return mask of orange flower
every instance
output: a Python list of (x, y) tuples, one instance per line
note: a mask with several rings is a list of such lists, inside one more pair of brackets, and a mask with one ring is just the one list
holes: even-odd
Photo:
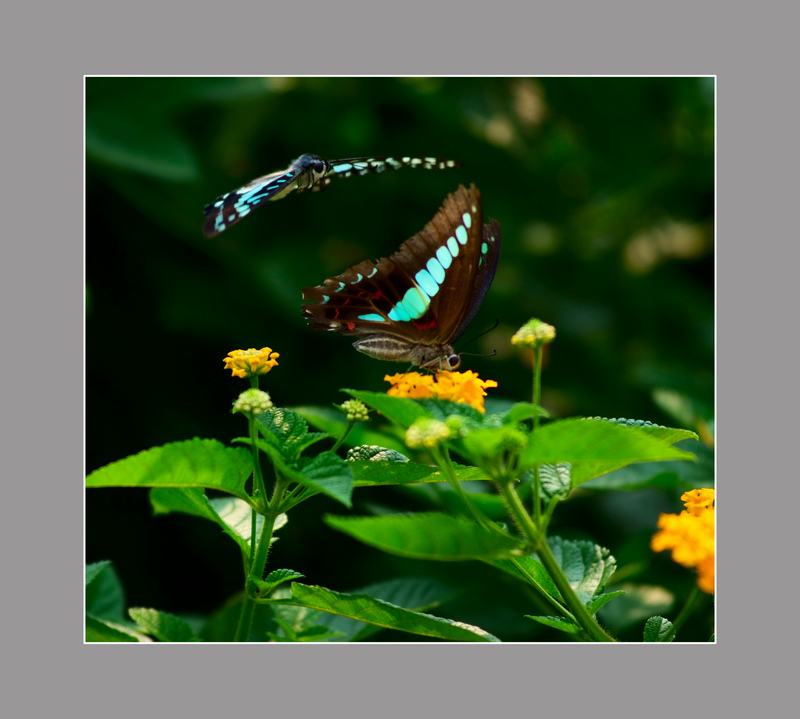
[(654, 535), (651, 541), (651, 549), (656, 552), (668, 549), (672, 549), (672, 559), (683, 566), (696, 568), (698, 572), (698, 585), (705, 593), (713, 593), (715, 582), (715, 547), (714, 532), (715, 524), (714, 489), (697, 489), (684, 493), (681, 498), (684, 502), (687, 509), (679, 514), (661, 514), (658, 521), (659, 532)]
[(438, 373), (435, 377), (416, 372), (406, 373), (399, 373), (391, 376), (387, 375), (383, 379), (393, 385), (387, 392), (390, 396), (407, 397), (413, 399), (431, 397), (468, 404), (485, 414), (484, 401), (487, 388), (499, 386), (495, 380), (481, 380), (476, 372), (469, 371), (463, 372), (443, 371)]

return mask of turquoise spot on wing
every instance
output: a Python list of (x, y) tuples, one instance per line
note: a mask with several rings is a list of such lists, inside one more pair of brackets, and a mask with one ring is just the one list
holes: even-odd
[(333, 166), (333, 172), (344, 172), (353, 169), (353, 165), (350, 163), (344, 163)]
[(458, 244), (454, 238), (450, 237), (447, 242), (447, 247), (450, 253), (453, 258), (457, 257), (459, 253), (459, 248)]
[(466, 227), (466, 228), (470, 228), (472, 223), (472, 219), (470, 214), (468, 213), (463, 213), (462, 218), (463, 222)]
[(484, 254), (488, 252), (488, 246), (486, 242), (482, 243), (481, 248), (482, 253)]
[(384, 318), (380, 315), (373, 313), (369, 313), (371, 314), (359, 315), (359, 319), (367, 321), (372, 321), (383, 322)]
[(389, 312), (388, 316), (390, 320), (394, 321), (403, 322), (410, 321), (411, 317), (402, 302), (400, 302)]
[[(427, 268), (433, 278), (439, 286), (444, 281), (445, 273), (443, 266), (436, 258), (430, 258), (427, 263)], [(445, 254), (449, 254), (446, 251)]]
[(327, 302), (330, 298), (328, 295), (323, 295), (323, 300), (322, 302), (323, 304)]
[(370, 273), (367, 277), (370, 278), (376, 274), (377, 272), (377, 267), (373, 267), (372, 271)]
[(405, 294), (402, 303), (412, 319), (418, 319), (425, 313), (429, 305), (429, 298), (419, 291), (416, 287), (411, 287)]
[(345, 283), (340, 281), (339, 283), (339, 287), (335, 289), (334, 288), (334, 292), (338, 292), (342, 290), (345, 286)]
[(360, 283), (363, 278), (363, 276), (359, 273), (357, 273), (357, 278), (354, 282), (354, 284)]
[(449, 267), (452, 262), (452, 256), (446, 247), (440, 247), (436, 253), (437, 258), (443, 268), (446, 269)]
[(462, 225), (460, 225), (455, 232), (456, 237), (461, 245), (465, 245), (468, 238), (468, 234), (466, 228)]
[(420, 287), (429, 297), (433, 297), (439, 291), (439, 286), (430, 273), (426, 270), (421, 270), (415, 274), (415, 280)]

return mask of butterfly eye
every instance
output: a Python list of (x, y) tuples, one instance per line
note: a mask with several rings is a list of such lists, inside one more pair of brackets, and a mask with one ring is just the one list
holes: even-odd
[(312, 168), (315, 173), (323, 173), (325, 169), (325, 165), (323, 161), (319, 161), (315, 163), (314, 162), (313, 168)]
[(460, 364), (461, 360), (459, 355), (454, 353), (447, 358), (447, 362), (450, 370), (454, 370), (458, 368)]

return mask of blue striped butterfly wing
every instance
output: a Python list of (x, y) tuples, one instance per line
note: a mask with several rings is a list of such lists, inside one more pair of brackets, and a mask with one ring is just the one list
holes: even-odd
[(244, 186), (217, 198), (204, 208), (205, 218), (203, 232), (206, 237), (212, 237), (224, 231), (244, 218), (252, 211), (266, 202), (281, 199), (293, 192), (315, 191), (325, 189), (333, 177), (347, 177), (381, 172), (387, 169), (398, 169), (402, 167), (419, 167), (425, 169), (444, 169), (458, 167), (459, 163), (441, 158), (397, 157), (365, 157), (328, 161), (311, 154), (304, 154), (292, 162), (287, 169), (259, 177)]
[(376, 358), (412, 363), (428, 369), (454, 369), (460, 362), (451, 345), (465, 330), (479, 308), (491, 284), (497, 265), (501, 241), (500, 227), (496, 221), (483, 225), (480, 192), (473, 184), (468, 191), (461, 185), (455, 193), (449, 195), (436, 215), (425, 227), (402, 245), (397, 253), (374, 264), (366, 260), (325, 281), (323, 286), (303, 289), (303, 313), (313, 329), (333, 331), (363, 338), (354, 343), (358, 350)]

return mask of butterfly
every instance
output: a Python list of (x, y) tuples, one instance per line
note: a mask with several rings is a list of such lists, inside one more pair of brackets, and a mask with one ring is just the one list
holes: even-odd
[(205, 218), (203, 232), (206, 237), (212, 237), (226, 230), (265, 202), (281, 199), (292, 192), (315, 191), (325, 189), (333, 176), (346, 177), (405, 167), (420, 167), (424, 169), (443, 169), (459, 167), (461, 163), (451, 160), (429, 157), (366, 157), (329, 161), (312, 154), (304, 154), (293, 161), (287, 169), (271, 173), (255, 179), (246, 185), (226, 194), (217, 197), (215, 201), (204, 208)]
[(451, 344), (461, 336), (477, 312), (492, 282), (497, 266), (501, 242), (500, 225), (494, 220), (484, 226), (479, 190), (473, 184), (468, 190), (460, 185), (455, 193), (449, 194), (433, 219), (419, 232), (402, 244), (398, 252), (375, 263), (365, 260), (318, 286), (302, 289), (303, 314), (312, 329), (334, 331), (344, 335), (362, 337), (353, 344), (358, 351), (379, 359), (411, 363), (427, 370), (456, 369), (461, 363)]

